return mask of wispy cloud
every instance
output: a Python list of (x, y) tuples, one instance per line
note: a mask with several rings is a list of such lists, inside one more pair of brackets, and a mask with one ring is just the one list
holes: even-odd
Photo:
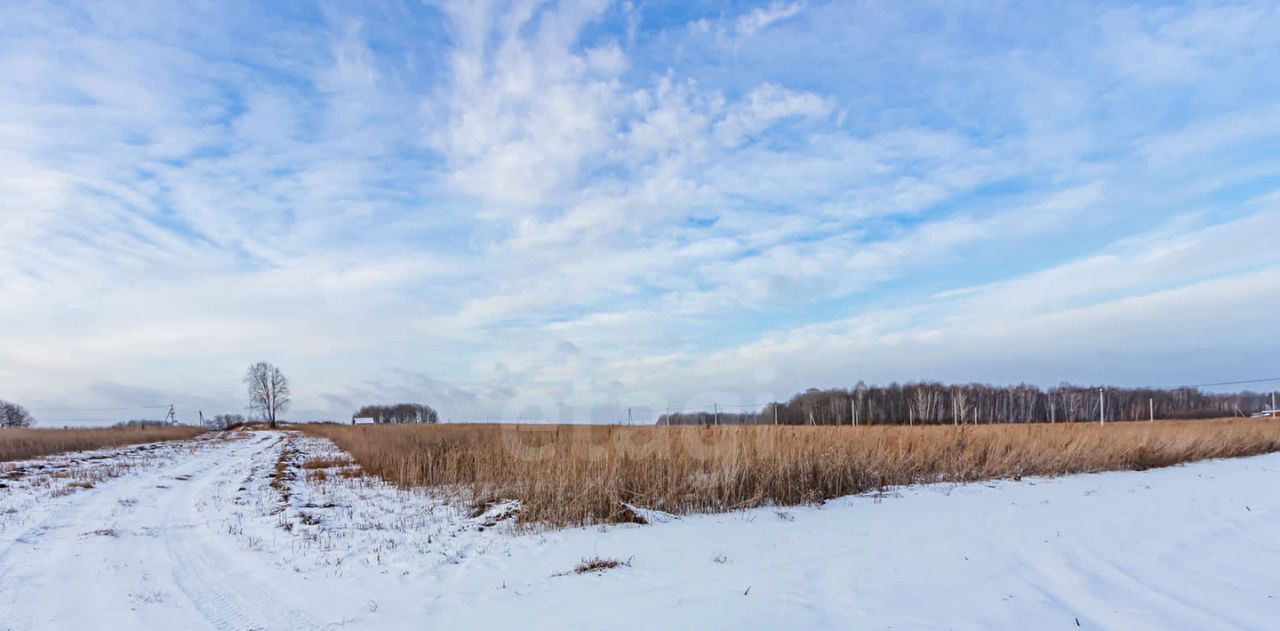
[(777, 22), (795, 16), (804, 8), (804, 3), (798, 2), (783, 3), (774, 1), (766, 7), (757, 7), (737, 18), (735, 24), (735, 31), (739, 36), (748, 37)]
[(720, 44), (736, 49), (745, 40), (777, 23), (796, 16), (806, 7), (804, 2), (781, 2), (775, 1), (763, 6), (755, 7), (733, 17), (702, 17), (689, 22), (686, 27), (689, 33), (699, 36), (710, 36)]

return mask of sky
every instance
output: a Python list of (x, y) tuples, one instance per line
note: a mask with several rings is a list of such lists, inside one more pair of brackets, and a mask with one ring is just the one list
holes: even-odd
[(752, 408), (807, 388), (922, 380), (1053, 384), (1176, 385), (1277, 377), (1280, 339), (1280, 4), (1273, 2), (1116, 3), (1112, 2), (603, 1), (421, 2), (14, 2), (0, 5), (0, 398), (24, 404), (45, 426), (157, 417), (172, 403), (180, 418), (245, 411), (244, 370), (257, 360), (276, 363), (293, 383), (291, 418), (344, 420), (362, 404), (416, 401), (437, 407), (443, 419), (605, 421), (677, 410)]

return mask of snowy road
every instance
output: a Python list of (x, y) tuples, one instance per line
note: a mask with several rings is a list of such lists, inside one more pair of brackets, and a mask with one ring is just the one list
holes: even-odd
[(258, 582), (259, 567), (245, 561), (244, 550), (235, 539), (227, 536), (223, 516), (206, 510), (211, 499), (236, 488), (254, 459), (273, 451), (274, 440), (235, 439), (196, 441), (185, 457), (170, 465), (109, 481), (79, 493), (50, 514), (5, 543), (0, 556), (0, 603), (6, 613), (2, 623), (15, 629), (96, 628), (172, 628), (174, 608), (184, 610), (183, 628), (247, 629), (252, 628), (284, 629), (321, 627), (300, 610), (290, 608), (278, 590)]
[[(324, 441), (278, 432), (255, 432), (106, 452), (93, 457), (47, 458), (0, 487), (0, 629), (284, 629), (355, 628), (810, 628), (1269, 629), (1280, 619), (1280, 455), (1203, 463), (1161, 470), (907, 489), (885, 497), (852, 497), (808, 507), (689, 517), (666, 523), (514, 534), (508, 522), (465, 514), (427, 493), (400, 491), (372, 480), (304, 471), (302, 461), (342, 456)], [(600, 556), (627, 563), (602, 574), (567, 574), (583, 558)], [(74, 488), (78, 479), (93, 479), (93, 488)]]

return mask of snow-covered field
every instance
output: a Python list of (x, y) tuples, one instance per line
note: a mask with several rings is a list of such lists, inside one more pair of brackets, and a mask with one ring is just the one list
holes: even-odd
[[(672, 628), (1077, 629), (1270, 629), (1280, 618), (1280, 455), (1202, 463), (1162, 470), (904, 489), (888, 495), (848, 497), (816, 506), (685, 517), (660, 523), (531, 532), (516, 532), (503, 505), (474, 517), (427, 493), (400, 491), (366, 478), (340, 476), (341, 465), (319, 474), (299, 468), (306, 459), (342, 456), (327, 442), (283, 432), (238, 432), (180, 442), (66, 455), (0, 467), (0, 629), (199, 629)], [(572, 571), (586, 558), (621, 561), (616, 568), (581, 575)]]

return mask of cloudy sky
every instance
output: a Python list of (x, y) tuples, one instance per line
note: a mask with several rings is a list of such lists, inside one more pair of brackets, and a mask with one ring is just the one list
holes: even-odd
[(294, 418), (347, 418), (359, 404), (408, 400), (431, 403), (447, 418), (617, 419), (626, 410), (752, 405), (802, 389), (907, 380), (1166, 385), (1274, 377), (1280, 344), (1280, 7), (1275, 3), (715, 1), (418, 2), (16, 2), (0, 8), (0, 398), (22, 402), (48, 424), (154, 413), (82, 410), (175, 403), (180, 417), (244, 410), (242, 371), (255, 360), (276, 362), (294, 382)]

